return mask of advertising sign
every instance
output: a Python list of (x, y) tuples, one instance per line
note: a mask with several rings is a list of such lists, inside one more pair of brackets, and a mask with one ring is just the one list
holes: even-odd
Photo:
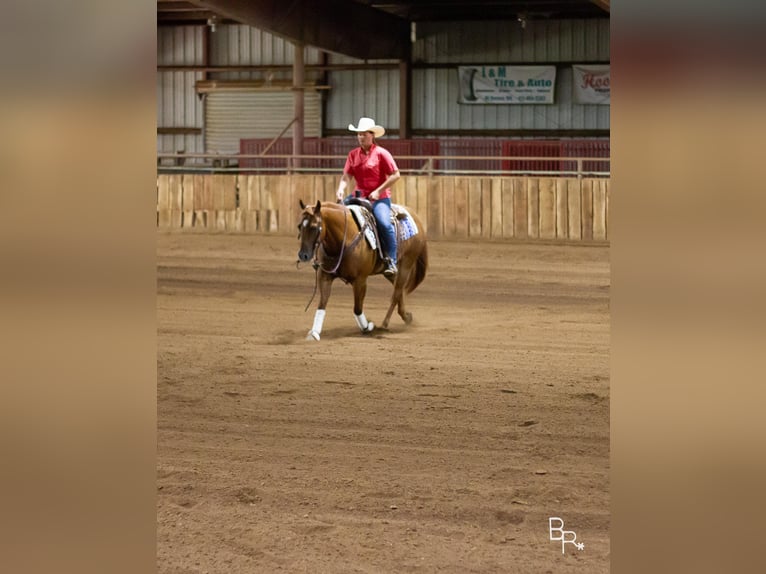
[(475, 66), (458, 66), (458, 76), (460, 85), (458, 103), (467, 104), (552, 104), (554, 100), (554, 91), (556, 76), (556, 66), (528, 66), (479, 65)]
[(599, 104), (610, 105), (610, 65), (575, 65), (573, 68), (573, 102), (580, 104)]

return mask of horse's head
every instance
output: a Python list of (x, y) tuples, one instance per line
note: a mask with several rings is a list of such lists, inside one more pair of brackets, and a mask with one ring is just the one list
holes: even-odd
[(302, 210), (301, 217), (298, 224), (298, 238), (300, 241), (300, 246), (298, 254), (299, 261), (304, 262), (308, 262), (313, 256), (320, 238), (322, 230), (321, 201), (317, 201), (315, 207), (307, 206), (300, 199), (300, 206)]

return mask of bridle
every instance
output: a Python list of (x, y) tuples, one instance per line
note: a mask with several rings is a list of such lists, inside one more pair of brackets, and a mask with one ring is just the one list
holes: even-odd
[[(318, 221), (316, 228), (316, 234), (312, 246), (312, 253), (314, 257), (313, 265), (316, 271), (315, 276), (315, 283), (312, 295), (305, 308), (304, 312), (308, 309), (316, 294), (318, 283), (320, 269), (324, 272), (333, 275), (336, 273), (342, 261), (346, 242), (345, 240), (348, 217), (344, 213), (344, 233), (341, 247), (341, 251), (338, 257), (338, 261), (332, 270), (327, 270), (323, 268), (316, 255), (318, 248), (321, 248), (325, 255), (329, 255), (326, 250), (321, 239), (323, 229), (322, 220), (322, 216), (318, 217), (312, 212), (311, 217)], [(302, 229), (308, 226), (308, 211), (306, 215), (299, 225), (299, 239), (303, 233)]]
[[(323, 219), (319, 218), (319, 222), (316, 226), (316, 235), (312, 244), (312, 255), (315, 255), (316, 250), (320, 241), (321, 234), (323, 229), (322, 224), (322, 220)], [(305, 211), (304, 216), (298, 226), (299, 233), (298, 234), (298, 239), (300, 239), (304, 229), (309, 226), (309, 217), (314, 217), (313, 213), (310, 216), (309, 213)]]
[[(344, 228), (340, 251), (337, 262), (333, 268), (329, 270), (324, 268), (316, 255), (317, 250), (321, 249), (324, 255), (330, 258), (333, 258), (327, 251), (321, 239), (323, 228), (323, 220), (321, 216), (317, 217), (316, 213), (311, 213), (309, 217), (313, 217), (315, 221), (318, 220), (316, 227), (316, 235), (313, 242), (312, 248), (312, 252), (314, 256), (314, 268), (316, 269), (314, 290), (311, 297), (304, 310), (307, 310), (316, 295), (320, 270), (330, 275), (335, 275), (341, 264), (346, 247), (346, 239), (348, 224), (348, 220), (353, 216), (344, 209)], [(299, 225), (299, 240), (303, 232), (302, 228), (307, 227), (309, 214), (307, 211), (304, 218)], [(362, 238), (361, 230), (348, 246), (351, 250)]]
[[(315, 213), (311, 215), (315, 220), (318, 219), (316, 230), (316, 235), (312, 247), (312, 252), (314, 255), (314, 262), (315, 268), (333, 276), (337, 272), (343, 259), (344, 252), (346, 247), (346, 238), (349, 215), (344, 212), (344, 226), (343, 237), (341, 243), (341, 249), (338, 256), (338, 261), (332, 269), (325, 269), (319, 261), (316, 254), (318, 249), (321, 249), (324, 255), (331, 259), (332, 257), (327, 251), (321, 239), (323, 228), (323, 221), (321, 217), (317, 217)], [(304, 218), (299, 226), (305, 227), (308, 220)], [(351, 246), (352, 248), (358, 239), (355, 239)]]

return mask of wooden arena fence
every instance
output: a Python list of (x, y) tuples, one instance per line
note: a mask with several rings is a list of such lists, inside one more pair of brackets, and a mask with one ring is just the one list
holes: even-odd
[[(527, 239), (581, 241), (609, 241), (610, 180), (606, 178), (436, 176), (404, 176), (393, 186), (394, 201), (405, 205), (419, 214), (430, 237), (464, 239)], [(295, 234), (300, 210), (299, 199), (310, 205), (318, 200), (334, 201), (339, 179), (338, 175), (306, 174), (283, 175), (241, 174), (159, 174), (157, 178), (157, 224), (160, 229), (189, 229), (222, 232)]]

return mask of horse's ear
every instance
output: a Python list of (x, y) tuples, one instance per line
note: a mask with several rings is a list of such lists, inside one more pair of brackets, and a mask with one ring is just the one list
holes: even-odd
[(320, 211), (321, 207), (321, 201), (319, 200), (318, 199), (315, 207), (314, 212), (317, 213)]
[(301, 210), (303, 210), (307, 207), (306, 206), (302, 200), (303, 199), (299, 199), (299, 203)]

